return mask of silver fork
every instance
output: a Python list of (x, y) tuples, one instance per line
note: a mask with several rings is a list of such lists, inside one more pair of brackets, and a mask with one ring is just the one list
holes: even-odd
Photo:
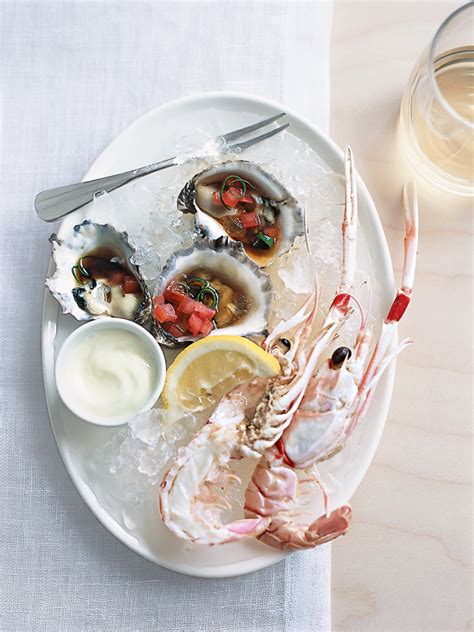
[[(53, 222), (80, 208), (93, 200), (95, 194), (100, 191), (110, 192), (140, 177), (181, 164), (175, 156), (162, 161), (126, 172), (93, 180), (46, 190), (38, 193), (35, 199), (35, 208), (39, 217), (46, 222)], [(271, 124), (287, 114), (283, 112), (248, 126), (220, 135), (212, 140), (216, 143), (223, 142), (228, 143)], [(288, 127), (290, 123), (286, 123), (257, 136), (241, 142), (237, 142), (226, 147), (227, 150), (242, 151), (254, 145), (279, 133)], [(190, 160), (200, 158), (199, 154)]]

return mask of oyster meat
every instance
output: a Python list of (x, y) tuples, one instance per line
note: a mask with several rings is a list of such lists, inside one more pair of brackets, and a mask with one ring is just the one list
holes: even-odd
[[(169, 303), (174, 320), (161, 323), (155, 318), (154, 333), (160, 343), (173, 347), (195, 340), (206, 335), (226, 334), (239, 335), (259, 334), (266, 328), (269, 309), (273, 294), (270, 278), (252, 261), (246, 255), (241, 244), (223, 239), (213, 241), (207, 238), (201, 238), (191, 248), (177, 252), (166, 263), (156, 289), (155, 304)], [(200, 301), (204, 307), (198, 306), (198, 313), (202, 310), (205, 314), (202, 318), (212, 319), (212, 328), (210, 332), (193, 334), (189, 322), (192, 310)], [(188, 314), (187, 302), (191, 306)]]
[(151, 298), (137, 266), (130, 263), (130, 258), (135, 252), (129, 242), (127, 233), (118, 231), (110, 224), (99, 224), (86, 220), (80, 224), (75, 226), (71, 235), (66, 239), (59, 239), (54, 233), (50, 239), (52, 246), (52, 257), (56, 267), (54, 274), (46, 280), (46, 285), (61, 305), (64, 313), (69, 313), (79, 320), (87, 320), (104, 316), (125, 318), (144, 325), (151, 319)]
[(239, 160), (225, 162), (207, 169), (194, 176), (184, 187), (178, 197), (178, 209), (183, 212), (195, 214), (196, 222), (202, 233), (212, 239), (226, 236), (235, 241), (242, 243), (246, 253), (261, 267), (267, 266), (277, 257), (290, 249), (296, 236), (304, 235), (304, 223), (303, 214), (297, 202), (286, 189), (272, 176), (256, 164), (248, 161)]

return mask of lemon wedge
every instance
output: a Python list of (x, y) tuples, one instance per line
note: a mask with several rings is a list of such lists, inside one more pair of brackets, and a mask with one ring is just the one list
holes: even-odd
[(199, 412), (218, 402), (222, 396), (238, 385), (259, 377), (271, 378), (280, 374), (280, 364), (274, 357), (249, 340), (240, 336), (222, 335), (206, 337), (192, 344), (180, 353), (168, 368), (164, 389), (162, 394), (164, 407), (169, 410), (181, 410), (187, 412)]

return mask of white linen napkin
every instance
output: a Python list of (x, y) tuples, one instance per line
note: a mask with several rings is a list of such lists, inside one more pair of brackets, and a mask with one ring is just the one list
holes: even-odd
[(73, 487), (56, 450), (44, 401), (40, 356), (40, 327), (43, 286), (50, 250), (47, 239), (53, 228), (36, 219), (33, 207), (34, 194), (41, 189), (80, 180), (94, 158), (127, 125), (153, 107), (180, 96), (211, 90), (240, 90), (271, 98), (293, 107), (327, 131), (329, 104), (329, 44), (332, 10), (331, 2), (73, 2), (45, 1), (33, 3), (4, 0), (0, 5), (0, 85), (3, 107), (3, 136), (1, 144), (0, 291), (2, 317), (1, 348), (0, 504), (1, 510), (0, 629), (13, 631), (232, 630), (325, 630), (330, 628), (330, 547), (294, 555), (273, 567), (242, 577), (214, 580), (195, 579), (169, 572), (144, 560), (114, 539), (93, 517)]

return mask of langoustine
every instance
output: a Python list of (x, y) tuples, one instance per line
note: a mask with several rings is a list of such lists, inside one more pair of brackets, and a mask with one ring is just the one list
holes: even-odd
[[(347, 504), (328, 512), (329, 499), (316, 468), (317, 463), (327, 460), (341, 450), (366, 412), (378, 382), (391, 362), (412, 340), (403, 340), (393, 351), (389, 350), (399, 321), (409, 304), (413, 286), (418, 238), (418, 213), (416, 195), (413, 188), (410, 196), (405, 187), (404, 193), (405, 215), (405, 253), (402, 283), (383, 323), (380, 335), (372, 353), (369, 346), (371, 334), (364, 316), (353, 350), (340, 346), (320, 367), (310, 382), (299, 407), (279, 441), (264, 453), (254, 472), (245, 494), (245, 515), (250, 518), (272, 518), (269, 527), (257, 537), (263, 542), (278, 549), (289, 550), (311, 548), (345, 534), (350, 526), (352, 515), (351, 507)], [(332, 321), (336, 312), (344, 313), (350, 303), (355, 264), (355, 243), (357, 223), (357, 206), (354, 202), (351, 216), (346, 216), (342, 231), (347, 230), (352, 240), (344, 240), (341, 282), (326, 319)], [(301, 513), (298, 490), (299, 485), (298, 470), (307, 475), (303, 482), (319, 486), (323, 493), (325, 513), (310, 523), (299, 521)]]

